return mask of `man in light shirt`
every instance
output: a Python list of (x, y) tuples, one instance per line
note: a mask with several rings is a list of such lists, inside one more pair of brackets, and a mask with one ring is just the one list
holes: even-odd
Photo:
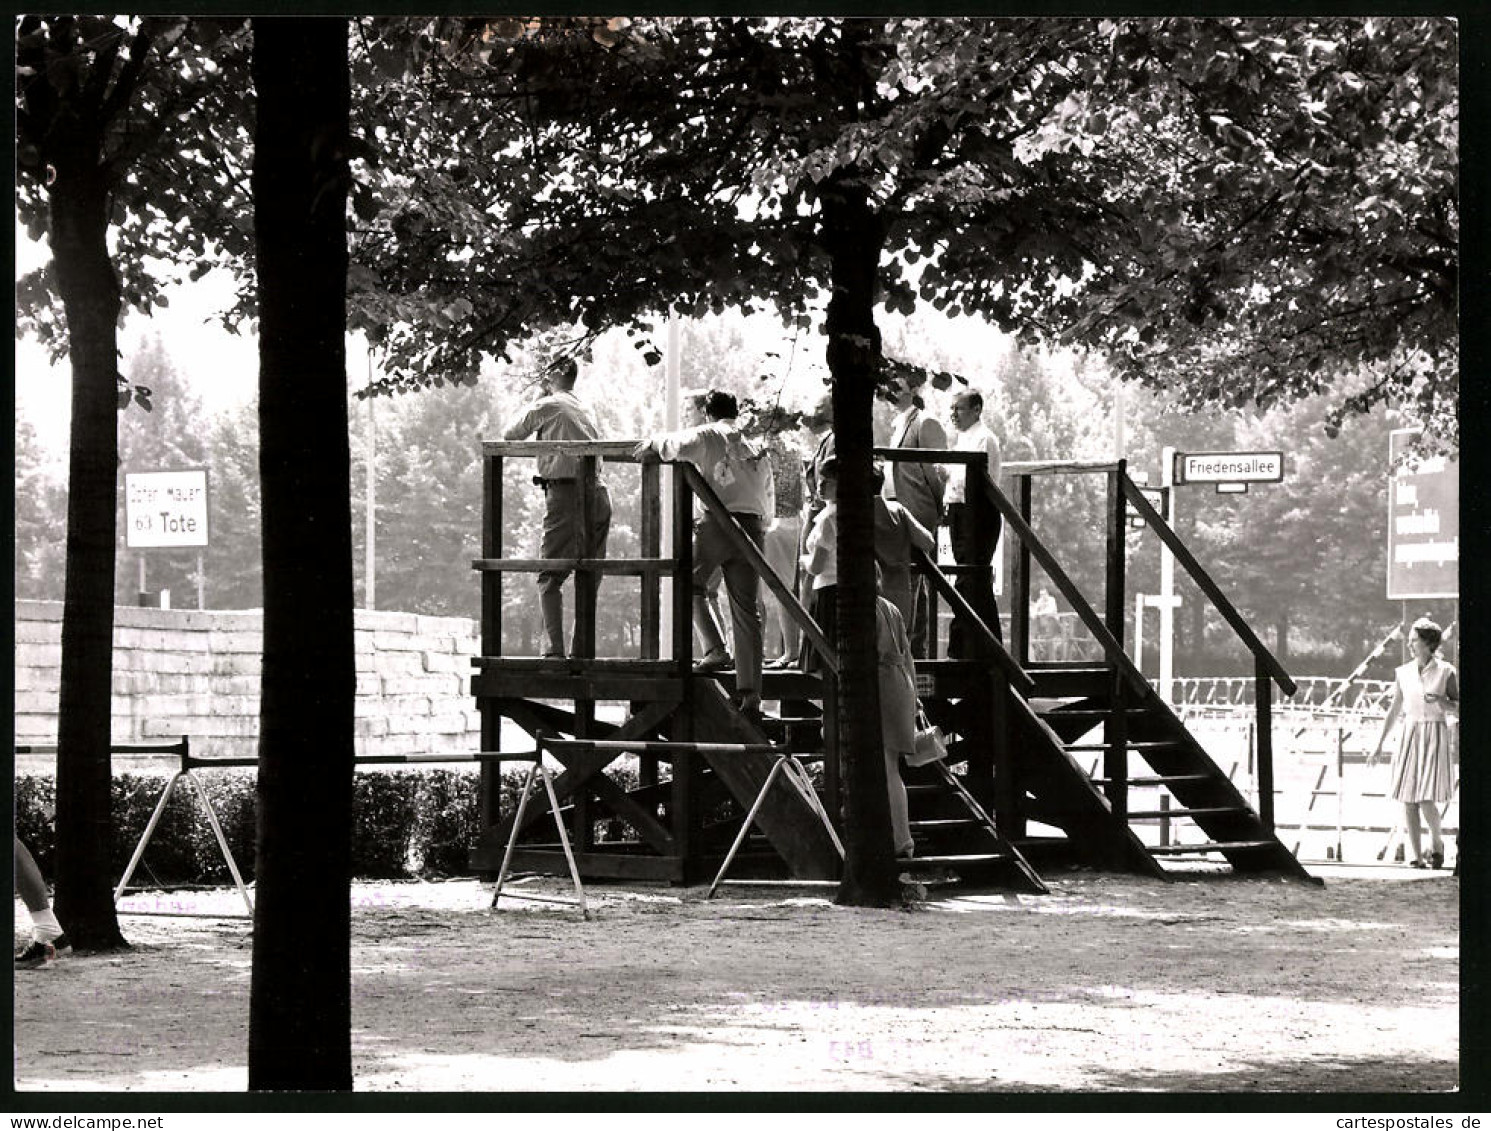
[[(688, 460), (699, 469), (748, 538), (760, 549), (772, 508), (772, 465), (764, 446), (747, 439), (737, 426), (738, 402), (733, 394), (713, 389), (704, 400), (705, 423), (673, 432), (660, 434), (638, 445), (635, 455), (640, 459)], [(715, 570), (722, 570), (731, 608), (736, 655), (734, 662), (739, 707), (749, 715), (759, 715), (761, 700), (762, 640), (758, 576), (752, 563), (736, 548), (713, 513), (706, 509), (696, 523), (692, 583), (695, 628), (706, 648), (696, 667), (702, 671), (721, 671), (731, 666), (721, 628), (707, 599), (707, 586)]]
[[(608, 488), (597, 478), (586, 493), (586, 530), (579, 530), (580, 458), (565, 454), (548, 454), (537, 457), (537, 473), (533, 479), (545, 492), (546, 507), (540, 554), (545, 559), (606, 557), (612, 509)], [(599, 430), (592, 408), (573, 393), (579, 370), (572, 357), (557, 361), (548, 379), (546, 393), (528, 405), (521, 416), (504, 433), (505, 440), (598, 440)], [(564, 658), (565, 648), (562, 584), (569, 570), (549, 570), (537, 574), (541, 610), (547, 640), (544, 658)], [(588, 597), (593, 602), (600, 575), (594, 574)]]
[[(1003, 519), (980, 485), (981, 476), (975, 465), (951, 470), (945, 498), (952, 554), (957, 565), (979, 567), (956, 577), (955, 587), (997, 639), (1002, 639), (997, 603), (994, 595), (992, 562)], [(996, 439), (982, 421), (983, 399), (978, 392), (968, 391), (958, 394), (952, 402), (952, 421), (955, 431), (951, 450), (984, 453), (989, 477), (997, 483), (1001, 467), (1000, 449)], [(954, 658), (969, 658), (979, 654), (972, 637), (955, 615), (949, 632), (948, 655)]]

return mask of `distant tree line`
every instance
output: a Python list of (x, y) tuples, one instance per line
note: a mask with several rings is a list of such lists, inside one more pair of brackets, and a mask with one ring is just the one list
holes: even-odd
[[(1183, 450), (1283, 449), (1287, 477), (1239, 496), (1219, 495), (1205, 485), (1181, 489), (1177, 525), (1208, 569), (1280, 656), (1304, 674), (1347, 671), (1401, 615), (1384, 594), (1388, 416), (1381, 411), (1348, 419), (1335, 437), (1327, 436), (1323, 400), (1268, 412), (1173, 412), (1147, 391), (1125, 389), (1125, 446), (1131, 470), (1158, 482), (1161, 446)], [(539, 339), (509, 369), (487, 381), (370, 402), (375, 415), (376, 605), (380, 609), (476, 618), (480, 592), (469, 562), (480, 553), (481, 441), (497, 437), (533, 390), (548, 345)], [(161, 337), (148, 335), (124, 367), (130, 383), (150, 389), (150, 411), (134, 404), (120, 416), (121, 472), (203, 466), (210, 472), (211, 543), (202, 553), (206, 605), (212, 609), (262, 607), (256, 411), (249, 405), (210, 413)], [(1004, 444), (1006, 460), (1112, 459), (1114, 380), (1100, 365), (1079, 354), (1046, 355), (1022, 350), (990, 329), (940, 335), (932, 320), (907, 319), (890, 327), (886, 351), (930, 369), (957, 373), (987, 395), (986, 418)], [(61, 600), (66, 491), (29, 423), (17, 421), (16, 594), (23, 598)], [(768, 406), (777, 402), (791, 348), (771, 339), (773, 327), (726, 317), (686, 322), (681, 334), (684, 388), (720, 385)], [(1102, 478), (1095, 476), (1050, 476), (1037, 487), (1035, 526), (1096, 604), (1102, 595)], [(630, 438), (661, 427), (661, 371), (641, 363), (618, 334), (598, 342), (580, 389), (594, 399), (608, 434)], [(1184, 579), (1177, 628), (1178, 663), (1190, 674), (1220, 674), (1246, 658), (1231, 648), (1230, 634)], [(523, 460), (510, 460), (504, 489), (505, 553), (535, 555), (543, 508)], [(196, 607), (196, 551), (149, 550), (145, 574), (151, 602), (169, 588), (175, 608)], [(360, 605), (365, 604), (366, 401), (357, 403), (351, 424), (354, 560)], [(635, 580), (608, 580), (621, 599), (600, 603), (597, 628), (602, 652), (630, 655), (636, 647)], [(639, 553), (635, 471), (626, 466), (609, 469), (616, 505), (610, 552), (618, 557)], [(505, 586), (505, 648), (517, 652), (533, 644), (532, 594), (519, 578)], [(1158, 550), (1152, 535), (1131, 534), (1130, 589), (1142, 593), (1158, 589)], [(122, 532), (115, 598), (123, 605), (137, 601), (140, 552), (124, 549)], [(883, 440), (892, 410), (881, 404), (874, 423)], [(928, 391), (929, 408), (942, 411), (944, 395)]]

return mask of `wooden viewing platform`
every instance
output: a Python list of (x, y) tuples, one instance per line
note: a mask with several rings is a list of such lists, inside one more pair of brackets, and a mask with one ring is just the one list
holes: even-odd
[[(502, 488), (505, 462), (561, 451), (578, 457), (581, 479), (594, 480), (601, 462), (633, 464), (634, 441), (485, 443), (482, 555), (472, 562), (481, 584), (481, 654), (472, 661), (471, 689), (482, 718), (481, 831), (469, 854), (474, 871), (497, 873), (517, 815), (503, 808), (499, 768), (503, 720), (518, 724), (558, 767), (554, 789), (580, 876), (697, 884), (714, 876), (779, 756), (788, 750), (811, 767), (818, 800), (836, 823), (844, 810), (837, 733), (837, 659), (832, 644), (690, 463), (641, 463), (637, 557), (553, 559), (505, 556)], [(1255, 657), (1260, 786), (1270, 781), (1268, 722), (1273, 685), (1292, 693), (1292, 681), (1129, 478), (1124, 463), (1045, 461), (1006, 465), (1013, 498), (982, 474), (976, 476), (1016, 541), (1009, 578), (1007, 646), (977, 618), (949, 578), (968, 569), (917, 556), (916, 567), (930, 582), (934, 598), (984, 644), (978, 661), (935, 656), (917, 663), (919, 692), (928, 716), (951, 736), (947, 764), (905, 770), (918, 857), (952, 869), (966, 882), (1030, 892), (1045, 891), (1038, 870), (1072, 864), (1166, 876), (1160, 856), (1212, 854), (1239, 870), (1307, 876), (1271, 829), (1271, 793), (1256, 813), (1124, 653), (1125, 545), (1130, 507), (1159, 536)], [(734, 672), (695, 672), (689, 585), (694, 514), (701, 506), (716, 517), (823, 662), (825, 675), (780, 668), (763, 671), (764, 716), (742, 715), (731, 698)], [(774, 777), (731, 874), (831, 881), (841, 868), (836, 844), (797, 779)], [(1100, 613), (1031, 528), (1034, 483), (1057, 475), (1100, 475), (1106, 480), (1104, 580)], [(574, 570), (574, 655), (559, 660), (503, 654), (503, 586), (546, 569)], [(1084, 659), (1031, 659), (1030, 577), (1037, 562), (1086, 634)], [(638, 588), (636, 655), (596, 657), (595, 578), (636, 577)], [(526, 809), (510, 861), (514, 869), (565, 874), (566, 860), (545, 800)], [(1205, 839), (1161, 852), (1142, 843), (1132, 827), (1154, 813), (1152, 794), (1130, 812), (1129, 789), (1162, 790), (1167, 819), (1195, 824)], [(981, 466), (981, 455), (938, 450), (876, 449), (878, 458)], [(673, 552), (663, 554), (666, 487)], [(1100, 754), (1099, 773), (1083, 770), (1078, 754)]]

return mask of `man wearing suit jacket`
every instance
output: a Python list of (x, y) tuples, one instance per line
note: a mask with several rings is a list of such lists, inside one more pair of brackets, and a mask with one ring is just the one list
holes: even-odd
[[(942, 521), (945, 484), (945, 471), (942, 465), (909, 461), (892, 461), (882, 494), (885, 498), (898, 501), (922, 527), (934, 534)], [(947, 449), (946, 431), (938, 420), (925, 414), (923, 399), (908, 387), (902, 386), (896, 403), (901, 410), (892, 422), (889, 446), (895, 448)], [(931, 624), (931, 599), (929, 582), (918, 573), (914, 579), (914, 613), (907, 623), (913, 654), (917, 659), (929, 656), (929, 641), (934, 628)]]

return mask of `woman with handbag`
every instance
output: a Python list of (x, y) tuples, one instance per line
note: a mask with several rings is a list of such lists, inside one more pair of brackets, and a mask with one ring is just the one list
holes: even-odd
[(914, 841), (910, 830), (908, 796), (900, 771), (901, 757), (915, 752), (918, 705), (915, 683), (915, 665), (904, 621), (899, 609), (883, 592), (883, 572), (876, 563), (877, 586), (876, 617), (878, 664), (878, 682), (882, 738), (889, 804), (896, 857), (909, 858), (914, 854)]

